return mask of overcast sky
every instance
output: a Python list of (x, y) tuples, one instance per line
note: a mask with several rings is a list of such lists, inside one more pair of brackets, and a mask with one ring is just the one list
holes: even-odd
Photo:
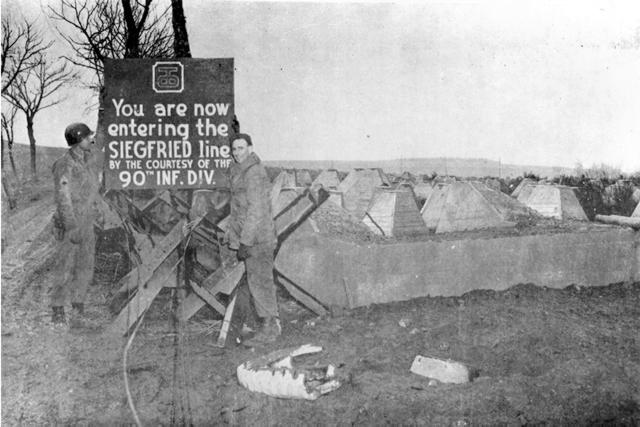
[[(480, 157), (518, 164), (569, 166), (605, 163), (628, 172), (640, 171), (640, 1), (548, 2), (447, 1), (420, 3), (313, 3), (219, 2), (184, 0), (192, 55), (199, 58), (234, 57), (235, 63), (236, 112), (244, 132), (251, 133), (258, 153), (265, 159), (379, 159), (425, 157)], [(39, 145), (64, 146), (63, 129), (70, 120), (81, 119), (95, 127), (96, 111), (83, 114), (87, 95), (75, 89), (66, 104), (36, 116), (36, 137)], [(26, 16), (42, 15), (44, 1), (2, 0), (3, 12), (21, 10)], [(17, 137), (27, 142), (22, 121)], [(58, 44), (56, 52), (66, 47), (50, 32)]]

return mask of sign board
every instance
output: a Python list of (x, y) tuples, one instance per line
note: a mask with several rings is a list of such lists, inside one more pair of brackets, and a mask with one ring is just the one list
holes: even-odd
[(129, 59), (105, 61), (104, 127), (105, 131), (105, 181), (107, 189), (180, 188), (211, 188), (225, 184), (224, 173), (232, 161), (228, 140), (234, 113), (233, 59)]

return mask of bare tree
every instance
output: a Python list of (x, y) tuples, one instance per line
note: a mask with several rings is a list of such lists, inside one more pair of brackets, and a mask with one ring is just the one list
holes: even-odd
[(36, 167), (36, 142), (34, 132), (34, 118), (38, 112), (58, 104), (65, 98), (59, 95), (59, 89), (77, 79), (77, 74), (70, 70), (66, 61), (61, 64), (51, 63), (44, 55), (40, 55), (37, 60), (37, 64), (27, 72), (17, 76), (13, 84), (4, 95), (7, 100), (25, 114), (30, 147), (31, 174), (34, 180), (38, 179)]
[(182, 0), (171, 0), (172, 14), (172, 22), (174, 34), (174, 53), (177, 58), (190, 58), (191, 56), (188, 34), (186, 27), (186, 20), (183, 8)]
[(66, 24), (58, 29), (61, 37), (66, 40), (76, 55), (66, 58), (72, 63), (94, 72), (94, 79), (88, 85), (95, 90), (100, 90), (104, 84), (103, 76), (105, 59), (140, 58), (157, 58), (173, 56), (173, 39), (168, 15), (169, 9), (158, 11), (153, 5), (151, 0), (138, 1), (124, 0), (110, 0), (97, 2), (90, 0), (60, 0), (59, 8), (49, 7), (52, 18)]
[(59, 28), (59, 34), (70, 46), (74, 52), (74, 57), (66, 57), (70, 62), (83, 68), (93, 71), (93, 77), (87, 87), (99, 92), (98, 103), (98, 119), (96, 127), (96, 154), (98, 167), (102, 167), (103, 158), (102, 147), (107, 134), (104, 128), (104, 59), (143, 58), (156, 58), (171, 57), (173, 53), (173, 36), (171, 31), (168, 8), (158, 11), (152, 0), (133, 0), (105, 0), (101, 1), (85, 0), (60, 0), (59, 7), (49, 7), (51, 18), (65, 24)]
[(27, 21), (26, 19), (17, 24), (12, 21), (11, 15), (4, 14), (2, 18), (2, 55), (1, 59), (2, 85), (1, 93), (4, 95), (8, 88), (12, 86), (17, 78), (37, 65), (37, 61), (39, 57), (52, 43), (44, 43), (40, 32), (36, 28), (34, 22)]
[[(2, 112), (1, 117), (2, 135), (1, 133), (2, 151), (2, 182), (3, 190), (9, 204), (9, 209), (13, 209), (17, 207), (17, 195), (15, 181), (17, 177), (17, 173), (13, 156), (14, 128), (15, 117), (18, 111), (16, 107), (10, 104), (9, 105), (9, 112)], [(12, 176), (6, 171), (5, 162), (5, 151), (8, 151), (12, 172)]]
[(17, 173), (13, 156), (13, 144), (15, 140), (14, 135), (14, 127), (15, 119), (18, 110), (16, 106), (12, 104), (9, 104), (8, 110), (10, 111), (1, 113), (1, 124), (2, 156), (2, 167), (4, 171), (5, 159), (5, 152), (7, 150), (12, 171), (15, 177)]

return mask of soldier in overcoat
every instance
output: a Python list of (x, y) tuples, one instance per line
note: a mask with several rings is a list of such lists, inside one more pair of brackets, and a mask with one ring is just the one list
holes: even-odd
[(74, 314), (80, 315), (84, 314), (84, 304), (88, 287), (93, 278), (95, 250), (95, 237), (93, 226), (96, 214), (96, 205), (99, 195), (99, 178), (91, 150), (94, 139), (94, 132), (84, 123), (72, 123), (65, 130), (65, 138), (69, 147), (66, 153), (54, 162), (52, 169), (53, 173), (56, 208), (55, 225), (61, 246), (59, 253), (64, 257), (63, 274), (59, 275), (53, 285), (51, 296), (52, 318), (53, 323), (66, 323), (64, 307), (69, 297)]

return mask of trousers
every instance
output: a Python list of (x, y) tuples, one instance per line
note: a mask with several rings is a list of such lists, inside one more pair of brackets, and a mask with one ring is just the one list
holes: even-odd
[(245, 260), (248, 287), (258, 316), (262, 318), (271, 317), (278, 317), (278, 310), (276, 292), (276, 288), (273, 275), (275, 244), (267, 243), (252, 245), (249, 250), (250, 257)]
[(92, 223), (84, 224), (80, 227), (81, 242), (77, 244), (72, 243), (66, 235), (60, 243), (61, 247), (59, 253), (64, 257), (62, 274), (58, 275), (56, 280), (53, 285), (51, 296), (51, 306), (64, 306), (68, 297), (72, 303), (84, 303), (89, 285), (93, 278), (95, 258), (95, 245), (96, 241)]

